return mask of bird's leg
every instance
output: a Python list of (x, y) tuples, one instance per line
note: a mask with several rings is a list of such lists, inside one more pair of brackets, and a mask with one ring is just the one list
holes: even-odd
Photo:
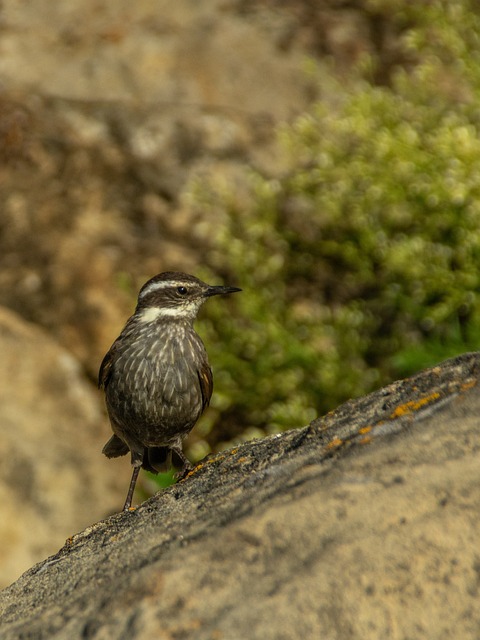
[(173, 451), (180, 461), (182, 465), (181, 469), (174, 475), (175, 480), (179, 480), (183, 478), (189, 471), (193, 469), (193, 466), (183, 453), (181, 447), (172, 447), (172, 451)]
[(129, 488), (124, 506), (122, 511), (127, 511), (130, 509), (133, 497), (133, 495), (138, 476), (140, 470), (140, 466), (134, 466), (131, 480)]

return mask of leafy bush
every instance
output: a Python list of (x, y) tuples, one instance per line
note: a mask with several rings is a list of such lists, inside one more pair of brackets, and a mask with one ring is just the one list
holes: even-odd
[[(376, 87), (364, 80), (335, 104), (321, 104), (279, 133), (288, 157), (288, 168), (281, 177), (271, 178), (245, 169), (246, 194), (229, 185), (220, 187), (213, 181), (191, 186), (196, 204), (220, 220), (213, 237), (209, 260), (210, 269), (224, 272), (226, 280), (245, 289), (232, 302), (233, 313), (223, 305), (209, 305), (202, 329), (216, 368), (216, 409), (222, 412), (222, 428), (213, 412), (203, 429), (209, 441), (228, 440), (244, 432), (257, 433), (301, 425), (343, 401), (448, 356), (480, 344), (480, 306), (478, 301), (480, 246), (480, 19), (468, 1), (442, 2), (396, 3), (397, 11), (408, 11), (416, 27), (406, 35), (405, 44), (417, 62), (412, 70), (397, 70), (390, 87)], [(374, 3), (379, 10), (388, 4), (379, 0)]]

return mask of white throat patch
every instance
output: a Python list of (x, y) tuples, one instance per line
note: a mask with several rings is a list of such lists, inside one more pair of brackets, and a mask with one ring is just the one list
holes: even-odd
[(154, 322), (159, 319), (166, 318), (184, 318), (195, 317), (201, 304), (198, 300), (195, 300), (183, 305), (179, 307), (147, 307), (141, 312), (138, 318), (139, 322), (146, 323)]
[(161, 315), (161, 309), (156, 307), (148, 307), (143, 310), (139, 316), (139, 321), (143, 323), (147, 323), (156, 321)]

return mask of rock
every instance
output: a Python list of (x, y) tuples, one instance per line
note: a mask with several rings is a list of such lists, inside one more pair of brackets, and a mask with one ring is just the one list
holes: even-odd
[(68, 539), (60, 551), (31, 569), (0, 595), (2, 638), (142, 638), (211, 640), (322, 638), (336, 639), (477, 638), (480, 627), (478, 537), (480, 518), (479, 376), (480, 353), (464, 355), (347, 404), (306, 427), (246, 444), (201, 462), (185, 480), (148, 500), (135, 510), (113, 516)]
[(374, 52), (374, 39), (369, 32), (370, 11), (361, 7), (356, 11), (341, 6), (311, 8), (307, 1), (299, 7), (247, 7), (245, 2), (214, 0), (208, 3), (193, 3), (188, 0), (178, 0), (174, 3), (142, 0), (134, 4), (121, 0), (114, 6), (100, 5), (93, 0), (68, 0), (60, 6), (55, 3), (25, 7), (12, 0), (2, 3), (2, 19), (0, 72), (4, 86), (29, 87), (44, 94), (89, 100), (130, 100), (155, 103), (162, 109), (166, 106), (182, 104), (212, 106), (232, 113), (237, 111), (270, 113), (282, 120), (312, 96), (316, 84), (305, 71), (305, 56), (330, 55), (344, 67), (349, 67), (368, 51)]
[[(0, 238), (0, 303), (50, 331), (94, 375), (93, 366), (109, 346), (109, 337), (119, 330), (114, 317), (126, 317), (138, 286), (155, 273), (172, 268), (194, 273), (207, 260), (209, 231), (217, 227), (218, 219), (202, 210), (196, 215), (181, 203), (190, 196), (192, 181), (211, 177), (217, 184), (230, 185), (233, 177), (254, 167), (273, 175), (282, 167), (283, 154), (275, 140), (275, 127), (307, 109), (317, 97), (338, 103), (338, 92), (325, 69), (336, 63), (345, 71), (357, 63), (366, 52), (376, 53), (380, 42), (396, 43), (395, 27), (385, 18), (370, 25), (376, 9), (326, 2), (287, 2), (279, 3), (212, 0), (208, 2), (141, 0), (135, 3), (119, 0), (113, 6), (93, 0), (31, 3), (4, 0), (1, 5), (0, 55), (0, 167), (2, 224)], [(308, 66), (317, 66), (318, 75), (307, 71)], [(206, 230), (199, 239), (197, 228)]]
[(101, 448), (109, 434), (108, 421), (101, 410), (102, 400), (85, 380), (78, 362), (43, 332), (6, 309), (0, 308), (0, 453), (2, 462), (0, 468), (0, 502), (2, 506), (0, 525), (0, 586), (5, 586), (15, 579), (34, 562), (55, 551), (69, 534), (116, 510), (128, 483), (129, 465), (110, 465), (101, 454)]

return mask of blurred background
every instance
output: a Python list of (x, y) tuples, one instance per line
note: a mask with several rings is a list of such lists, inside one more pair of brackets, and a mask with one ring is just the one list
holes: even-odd
[[(458, 353), (478, 348), (480, 341), (479, 273), (480, 239), (480, 7), (472, 0), (228, 0), (207, 2), (146, 0), (105, 3), (97, 0), (21, 3), (5, 0), (0, 7), (0, 493), (0, 587), (9, 583), (32, 563), (57, 550), (67, 536), (121, 507), (130, 474), (128, 459), (109, 461), (99, 453), (111, 430), (95, 380), (101, 359), (133, 310), (138, 290), (145, 280), (164, 270), (185, 270), (213, 283), (240, 286), (244, 293), (206, 306), (197, 325), (214, 368), (215, 388), (211, 406), (184, 447), (192, 461), (232, 443), (303, 425), (347, 400)], [(142, 473), (139, 500), (157, 488), (152, 477)]]

